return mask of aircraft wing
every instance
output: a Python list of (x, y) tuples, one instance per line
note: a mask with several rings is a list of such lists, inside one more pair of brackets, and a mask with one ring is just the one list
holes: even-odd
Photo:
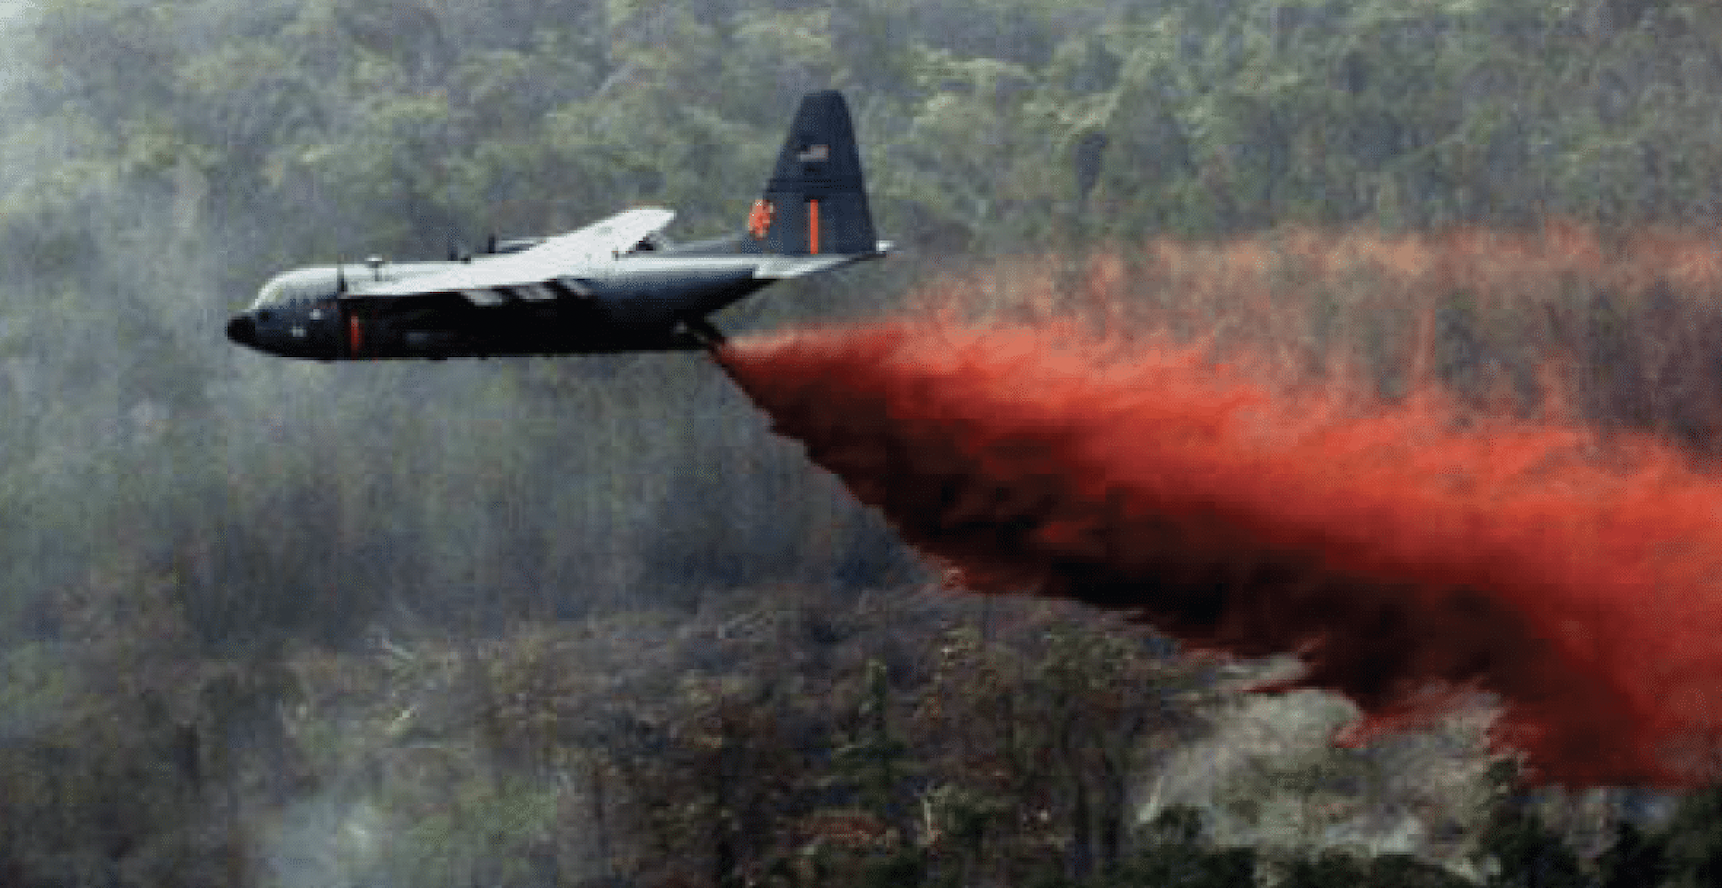
[(610, 259), (664, 228), (675, 217), (675, 212), (658, 206), (630, 209), (577, 230), (548, 239), (520, 253), (482, 259), (451, 269), (367, 286), (352, 295), (359, 297), (394, 296), (458, 292), (477, 305), (494, 305), (505, 301), (497, 290), (507, 288), (533, 288), (579, 271), (583, 266)]

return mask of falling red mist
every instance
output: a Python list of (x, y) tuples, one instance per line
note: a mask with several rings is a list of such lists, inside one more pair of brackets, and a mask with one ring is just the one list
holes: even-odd
[(1289, 391), (1239, 367), (1213, 363), (1197, 350), (1166, 344), (1104, 347), (1075, 329), (904, 321), (735, 341), (720, 360), (776, 425), (867, 503), (881, 509), (910, 543), (957, 569), (963, 587), (980, 592), (1034, 591), (1132, 612), (1193, 647), (1245, 656), (1297, 652), (1308, 668), (1292, 685), (1337, 690), (1362, 707), (1362, 734), (1436, 712), (1459, 695), (1483, 690), (1500, 700), (1494, 740), (1522, 752), (1535, 779), (1572, 785), (1645, 783), (1679, 787), (1714, 777), (1722, 713), (1722, 479), (1694, 470), (1680, 453), (1642, 440), (1601, 446), (1580, 428), (1468, 417), (1433, 397), (1386, 405), (1313, 387)]

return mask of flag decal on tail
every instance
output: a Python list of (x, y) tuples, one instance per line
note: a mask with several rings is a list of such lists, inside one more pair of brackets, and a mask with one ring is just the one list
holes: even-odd
[(830, 155), (830, 149), (828, 144), (821, 143), (810, 145), (802, 149), (797, 155), (797, 160), (802, 163), (821, 162), (828, 160)]
[(748, 218), (748, 231), (756, 240), (763, 240), (770, 229), (775, 209), (773, 204), (763, 199), (755, 200)]

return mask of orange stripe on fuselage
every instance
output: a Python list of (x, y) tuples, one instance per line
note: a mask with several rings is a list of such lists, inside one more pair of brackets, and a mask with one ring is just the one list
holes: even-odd
[(350, 355), (357, 356), (361, 350), (363, 343), (363, 332), (360, 318), (356, 315), (349, 315), (349, 341)]
[(819, 203), (817, 199), (809, 199), (809, 254), (819, 254)]

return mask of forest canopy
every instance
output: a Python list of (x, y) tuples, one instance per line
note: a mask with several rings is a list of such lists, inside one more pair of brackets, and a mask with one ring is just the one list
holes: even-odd
[[(913, 302), (910, 287), (1010, 258), (1122, 253), (1115, 276), (1146, 243), (1269, 242), (1312, 227), (1411, 237), (1434, 230), (1574, 228), (1605, 248), (1624, 232), (1709, 228), (1722, 218), (1722, 8), (1699, 0), (856, 0), (35, 0), (0, 20), (0, 663), (0, 883), (296, 884), (254, 854), (259, 840), (373, 822), (408, 823), (354, 880), (388, 871), (419, 884), (542, 884), (541, 873), (735, 882), (747, 864), (811, 860), (797, 834), (835, 798), (876, 854), (832, 851), (858, 880), (1085, 878), (1144, 848), (1140, 880), (1252, 878), (1255, 852), (1215, 849), (1203, 833), (1290, 821), (1298, 842), (1316, 840), (1327, 808), (1398, 825), (1389, 798), (1470, 812), (1416, 849), (1488, 857), (1501, 884), (1530, 872), (1580, 877), (1576, 857), (1512, 808), (1485, 809), (1501, 783), (1460, 736), (1428, 740), (1444, 783), (1431, 802), (1393, 750), (1242, 764), (1223, 815), (1204, 824), (1175, 806), (1151, 829), (1129, 820), (1135, 790), (1213, 715), (1215, 678), (1142, 637), (1024, 610), (970, 632), (945, 604), (881, 594), (924, 584), (929, 571), (697, 355), (327, 367), (272, 360), (228, 346), (221, 323), (280, 268), (368, 256), (439, 257), (488, 237), (555, 233), (641, 202), (677, 208), (676, 237), (739, 230), (800, 94), (835, 86), (853, 108), (878, 228), (900, 255), (810, 286), (781, 286), (718, 320), (738, 332), (876, 314)], [(1573, 294), (1553, 292), (1609, 415), (1706, 436), (1721, 422), (1707, 405), (1683, 419), (1637, 412), (1648, 366), (1713, 373), (1722, 323), (1660, 290)], [(1445, 381), (1479, 376), (1486, 352), (1529, 363), (1513, 306), (1445, 292), (1430, 314)], [(1413, 308), (1317, 304), (1299, 331), (1347, 321), (1403, 340)], [(1318, 859), (1280, 867), (1292, 884), (1417, 871), (1409, 862)], [(1583, 872), (1645, 873), (1664, 864), (1631, 843)], [(664, 851), (699, 825), (710, 860)], [(1296, 784), (1330, 794), (1283, 804), (1263, 788)], [(1707, 849), (1675, 844), (1668, 853), (1701, 872)], [(1635, 346), (1639, 321), (1682, 335)], [(1668, 414), (1716, 390), (1681, 387)], [(687, 775), (721, 774), (684, 800)], [(1370, 786), (1368, 804), (1332, 786)], [(1161, 256), (1220, 256), (1189, 245)]]

